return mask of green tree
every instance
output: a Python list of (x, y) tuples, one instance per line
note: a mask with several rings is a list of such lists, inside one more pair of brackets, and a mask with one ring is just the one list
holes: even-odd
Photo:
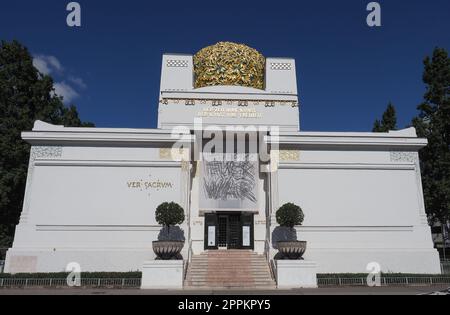
[(17, 41), (7, 42), (1, 40), (0, 45), (0, 228), (1, 232), (0, 247), (10, 245), (15, 226), (18, 222), (22, 207), (28, 164), (30, 146), (22, 140), (20, 135), (22, 131), (32, 129), (34, 121), (39, 120), (54, 124), (62, 124), (73, 127), (82, 126), (93, 126), (81, 122), (75, 107), (66, 108), (63, 104), (61, 98), (55, 95), (52, 78), (39, 72), (33, 65), (33, 60), (27, 49)]
[(386, 110), (383, 114), (381, 121), (377, 119), (374, 124), (373, 131), (374, 132), (387, 132), (391, 130), (397, 130), (397, 120), (395, 107), (390, 103), (389, 103)]
[(304, 219), (304, 214), (301, 208), (298, 206), (292, 203), (286, 203), (279, 208), (276, 213), (276, 220), (279, 225), (283, 227), (286, 227), (293, 228), (297, 225), (301, 225), (303, 223)]
[(178, 204), (174, 202), (164, 202), (158, 206), (155, 212), (155, 218), (158, 224), (162, 225), (167, 228), (167, 235), (170, 236), (170, 227), (178, 224), (182, 224), (185, 219), (184, 209)]
[(426, 86), (426, 92), (424, 96), (424, 102), (418, 106), (419, 116), (413, 119), (413, 125), (416, 129), (419, 137), (423, 137), (428, 139), (428, 146), (420, 151), (420, 156), (423, 186), (426, 207), (427, 213), (430, 223), (438, 221), (444, 224), (450, 217), (450, 60), (446, 49), (436, 48), (433, 53), (432, 57), (426, 57), (424, 61), (424, 66), (423, 81)]

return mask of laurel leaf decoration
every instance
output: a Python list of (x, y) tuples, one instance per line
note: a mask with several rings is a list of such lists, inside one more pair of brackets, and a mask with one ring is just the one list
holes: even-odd
[(209, 86), (225, 85), (251, 87), (259, 89), (264, 89), (265, 75), (265, 57), (256, 50), (243, 44), (239, 44), (230, 42), (219, 42), (217, 44), (204, 48), (197, 53), (194, 57), (195, 88), (199, 88)]

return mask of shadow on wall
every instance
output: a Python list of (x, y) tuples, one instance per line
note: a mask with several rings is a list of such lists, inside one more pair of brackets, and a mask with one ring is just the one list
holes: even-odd
[(277, 249), (278, 249), (277, 243), (280, 241), (297, 241), (297, 233), (295, 228), (285, 227), (278, 226), (273, 230), (271, 239), (272, 241), (272, 248)]
[[(297, 232), (295, 228), (286, 227), (278, 226), (274, 230), (273, 229), (271, 241), (272, 239), (272, 248), (279, 250), (278, 249), (277, 243), (280, 241), (297, 241)], [(282, 254), (281, 253), (277, 253), (274, 258), (275, 260), (282, 259), (284, 258)]]
[(173, 226), (169, 229), (166, 227), (162, 228), (159, 233), (158, 237), (158, 241), (185, 241), (185, 237), (184, 230), (177, 226)]

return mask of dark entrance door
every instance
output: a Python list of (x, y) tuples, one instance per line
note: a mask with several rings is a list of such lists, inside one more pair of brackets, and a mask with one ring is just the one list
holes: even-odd
[(232, 249), (254, 249), (253, 214), (236, 212), (232, 213), (221, 212), (217, 213), (205, 214), (205, 249), (217, 249), (221, 248)]

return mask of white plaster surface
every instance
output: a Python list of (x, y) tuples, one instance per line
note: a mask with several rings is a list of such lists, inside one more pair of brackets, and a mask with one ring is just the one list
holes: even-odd
[(280, 289), (309, 288), (317, 288), (317, 263), (313, 261), (301, 260), (276, 260), (277, 278), (277, 287)]
[(183, 260), (153, 260), (151, 261), (146, 261), (143, 265), (142, 270), (142, 274), (141, 289), (183, 289)]

